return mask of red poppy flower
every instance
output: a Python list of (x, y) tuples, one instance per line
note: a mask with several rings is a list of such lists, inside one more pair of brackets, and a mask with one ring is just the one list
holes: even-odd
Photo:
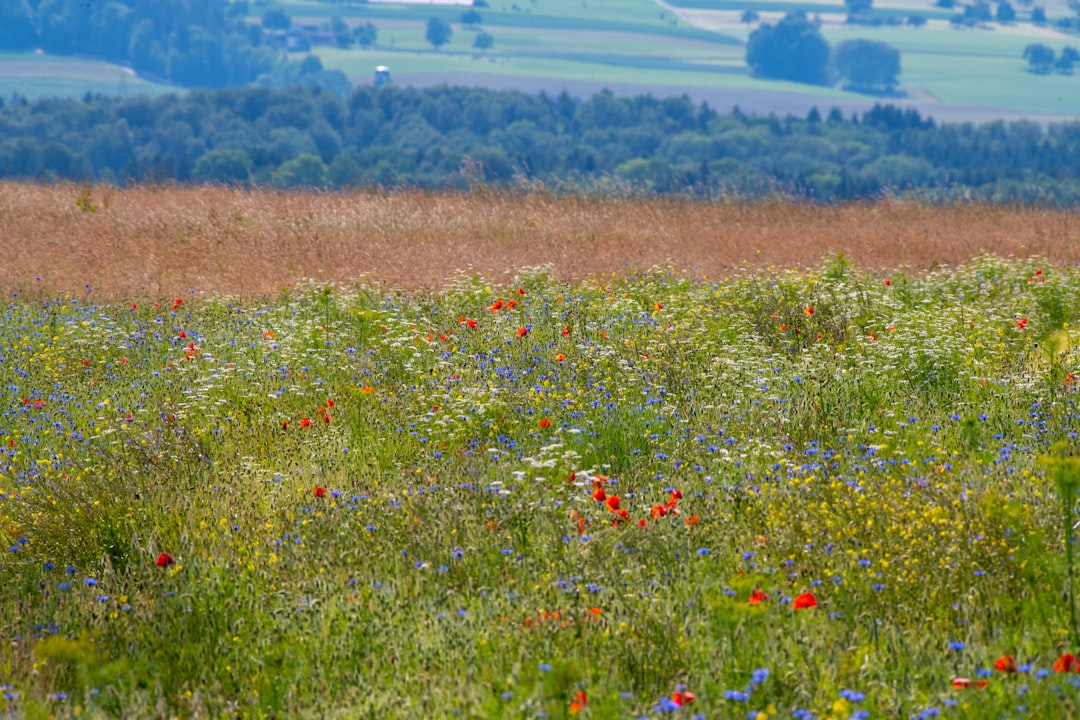
[(651, 514), (654, 519), (658, 519), (665, 516), (667, 513), (667, 509), (662, 505), (656, 505), (651, 509)]
[(550, 419), (545, 417), (538, 422), (538, 426), (543, 429), (550, 428), (552, 424)]
[(665, 308), (664, 307), (660, 302), (656, 302), (654, 306), (656, 311), (662, 310)]
[(528, 328), (522, 325), (517, 331), (516, 335), (520, 338), (525, 337), (529, 332)]
[(807, 306), (804, 310), (804, 312), (808, 317), (813, 315), (814, 313), (814, 307), (812, 306)]
[(602, 614), (602, 609), (598, 607), (594, 607), (587, 610), (588, 614), (595, 616), (598, 616)]
[(754, 605), (759, 604), (769, 599), (769, 596), (759, 588), (755, 588), (752, 592), (749, 598), (749, 604)]
[(700, 523), (700, 517), (697, 515), (692, 515), (684, 520), (685, 525), (689, 528)]
[(811, 592), (806, 592), (794, 598), (793, 605), (795, 610), (799, 610), (816, 607), (817, 603), (815, 596)]
[(325, 488), (318, 486), (314, 489), (313, 493), (316, 498), (324, 498), (326, 494)]
[(672, 696), (672, 702), (681, 707), (684, 705), (692, 703), (695, 699), (695, 695), (688, 691), (684, 691), (680, 692), (675, 692)]
[(1009, 673), (1017, 673), (1017, 667), (1014, 657), (1010, 655), (1004, 655), (996, 660), (994, 663), (994, 668), (1000, 672)]
[(374, 388), (369, 385), (365, 385), (361, 390), (362, 393), (366, 394), (370, 394), (374, 392)]
[(183, 299), (176, 299), (173, 304), (173, 308), (174, 312), (183, 302)]
[(518, 288), (517, 293), (520, 295), (525, 295), (525, 290), (522, 288)]
[(506, 306), (508, 310), (514, 310), (517, 304), (517, 301), (512, 299), (512, 300), (508, 301)]
[(497, 300), (488, 308), (493, 312), (498, 312), (503, 306), (502, 300)]
[(164, 568), (173, 565), (175, 562), (174, 558), (169, 552), (163, 552), (156, 558), (155, 565), (160, 568)]
[(683, 496), (680, 490), (674, 488), (670, 493), (671, 499), (676, 501), (682, 499)]
[(287, 430), (288, 428), (288, 422), (286, 419), (282, 424), (282, 428), (283, 430)]
[(475, 329), (477, 326), (477, 321), (473, 319), (469, 319), (466, 324), (469, 329)]
[(603, 487), (596, 487), (592, 494), (593, 499), (598, 502), (604, 502), (606, 498), (606, 493)]
[(571, 713), (578, 713), (588, 702), (586, 693), (582, 691), (575, 692), (574, 698), (570, 704), (570, 709)]
[(891, 285), (891, 281), (890, 279), (886, 279), (885, 278), (884, 283), (886, 286), (890, 286)]
[(310, 418), (305, 417), (301, 419), (301, 426), (306, 428), (306, 427), (310, 426), (311, 422)]
[(562, 353), (560, 353), (555, 356), (555, 360), (558, 362), (563, 362), (565, 359), (565, 355)]
[(605, 505), (609, 511), (616, 512), (620, 507), (620, 500), (618, 496), (608, 496), (605, 500)]
[(570, 326), (568, 325), (562, 329), (561, 334), (561, 335), (565, 337), (570, 335)]
[(953, 687), (959, 689), (967, 689), (973, 687), (979, 689), (987, 687), (989, 681), (983, 680), (977, 680), (973, 681), (968, 678), (957, 677), (953, 679), (952, 682)]
[(1053, 670), (1057, 672), (1070, 672), (1076, 663), (1076, 659), (1074, 655), (1067, 653), (1061, 656), (1053, 665)]

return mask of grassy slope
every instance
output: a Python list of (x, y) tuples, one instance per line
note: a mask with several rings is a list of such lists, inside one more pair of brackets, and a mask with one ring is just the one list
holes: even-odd
[(88, 92), (111, 95), (144, 93), (152, 95), (178, 91), (176, 87), (151, 82), (131, 75), (129, 70), (121, 66), (95, 60), (24, 53), (0, 53), (0, 97), (6, 97), (15, 93), (31, 99), (47, 96), (80, 96)]
[[(557, 92), (560, 79), (620, 84), (656, 94), (680, 93), (692, 88), (721, 92), (724, 88), (759, 89), (850, 101), (858, 96), (837, 90), (807, 87), (789, 83), (762, 83), (746, 75), (742, 41), (728, 34), (702, 30), (680, 21), (648, 0), (577, 2), (570, 0), (546, 0), (520, 5), (530, 12), (482, 8), (483, 28), (495, 37), (495, 47), (484, 56), (471, 48), (476, 31), (457, 22), (463, 10), (459, 7), (397, 6), (370, 5), (339, 10), (349, 23), (372, 21), (380, 30), (377, 48), (369, 51), (316, 48), (326, 67), (340, 68), (360, 82), (367, 82), (375, 64), (388, 64), (398, 82), (408, 82), (411, 76), (422, 75), (427, 82), (437, 73), (453, 85), (455, 76), (482, 83), (485, 76), (547, 78)], [(455, 37), (436, 53), (423, 39), (426, 19), (437, 16), (452, 22)], [(297, 18), (318, 22), (337, 10), (324, 3), (280, 4)]]
[[(738, 92), (739, 102), (752, 109), (757, 96), (763, 109), (803, 108), (810, 99), (851, 109), (874, 99), (838, 90), (759, 80), (746, 75), (743, 45), (750, 28), (727, 20), (718, 33), (689, 25), (647, 0), (540, 0), (482, 9), (483, 29), (495, 35), (495, 48), (481, 55), (471, 48), (476, 31), (458, 24), (463, 7), (376, 5), (342, 7), (323, 2), (292, 2), (279, 5), (301, 22), (324, 22), (334, 12), (352, 23), (371, 20), (381, 30), (375, 50), (316, 48), (327, 67), (342, 69), (358, 82), (368, 82), (375, 64), (389, 64), (398, 82), (447, 80), (501, 87), (513, 86), (513, 77), (529, 81), (529, 88), (545, 87), (556, 92), (563, 81), (582, 92), (608, 84), (630, 91), (660, 94), (688, 92), (725, 110), (731, 101), (724, 91)], [(925, 28), (848, 28), (827, 21), (824, 32), (832, 43), (859, 36), (888, 42), (903, 51), (902, 83), (925, 109), (963, 118), (966, 111), (957, 107), (992, 108), (1007, 114), (1028, 113), (1065, 117), (1080, 114), (1080, 78), (1057, 75), (1035, 76), (1025, 71), (1022, 49), (1036, 38), (998, 32)], [(29, 97), (57, 94), (167, 92), (174, 88), (127, 76), (124, 69), (103, 62), (26, 54), (0, 55), (0, 96), (17, 92)], [(783, 11), (796, 5), (770, 0), (684, 0), (678, 5), (694, 9)], [(425, 22), (436, 15), (454, 23), (453, 41), (436, 52), (423, 40)], [(927, 2), (926, 7), (878, 8), (879, 12), (919, 13), (932, 18), (943, 14)], [(809, 8), (828, 20), (841, 17), (842, 4), (826, 2)], [(1039, 39), (1058, 50), (1072, 41), (1059, 38)], [(972, 110), (969, 115), (985, 118), (988, 113)]]
[[(909, 27), (857, 27), (838, 25), (844, 13), (842, 2), (817, 7), (825, 21), (823, 34), (833, 44), (855, 37), (887, 42), (902, 52), (902, 85), (913, 93), (929, 95), (946, 104), (988, 107), (1063, 117), (1080, 115), (1080, 77), (1058, 75), (1040, 76), (1027, 72), (1022, 50), (1029, 44), (1040, 41), (1058, 52), (1067, 45), (1080, 46), (1080, 38), (1038, 35), (1027, 23), (1018, 23), (1009, 28), (956, 30), (939, 24), (916, 29)], [(794, 9), (798, 5), (755, 0), (728, 2), (721, 0), (679, 0), (678, 6), (722, 10), (754, 8), (764, 11)], [(910, 2), (903, 7), (889, 8), (889, 2), (878, 2), (880, 14), (892, 13), (905, 17), (913, 13), (933, 18), (943, 15), (929, 1), (913, 8)], [(723, 32), (745, 40), (750, 28), (720, 24)]]
[[(723, 89), (761, 91), (762, 103), (784, 106), (783, 92), (791, 99), (817, 97), (823, 102), (848, 106), (873, 102), (873, 98), (831, 89), (759, 80), (746, 75), (743, 45), (750, 28), (728, 21), (717, 33), (690, 26), (648, 0), (605, 1), (584, 3), (572, 0), (541, 0), (520, 4), (520, 11), (498, 3), (482, 10), (483, 28), (495, 36), (495, 47), (484, 57), (470, 48), (476, 31), (457, 24), (462, 7), (372, 5), (339, 9), (322, 2), (293, 2), (280, 5), (296, 17), (318, 22), (337, 12), (350, 22), (371, 21), (381, 30), (378, 45), (374, 51), (316, 49), (328, 67), (342, 68), (359, 82), (367, 82), (374, 64), (389, 64), (400, 83), (416, 78), (428, 83), (441, 76), (451, 85), (457, 77), (468, 83), (507, 87), (509, 77), (544, 79), (556, 90), (560, 80), (604, 82), (659, 94), (690, 91), (725, 110)], [(940, 110), (950, 117), (966, 115), (961, 106), (972, 106), (969, 116), (987, 117), (979, 108), (996, 108), (999, 112), (1065, 116), (1080, 113), (1080, 80), (1065, 76), (1036, 77), (1025, 71), (1022, 49), (1036, 38), (1006, 33), (940, 28), (849, 28), (827, 23), (824, 32), (832, 43), (859, 36), (891, 43), (902, 51), (904, 72), (901, 80), (925, 110)], [(688, 0), (678, 5), (700, 9), (782, 11), (794, 8), (796, 4), (768, 1)], [(453, 23), (454, 39), (437, 53), (424, 41), (424, 22), (435, 15)], [(878, 8), (878, 13), (921, 14), (929, 18), (946, 18), (949, 14), (925, 2), (926, 7)], [(842, 18), (842, 3), (825, 3), (809, 8), (828, 20)], [(1057, 50), (1070, 41), (1053, 37), (1045, 41)]]

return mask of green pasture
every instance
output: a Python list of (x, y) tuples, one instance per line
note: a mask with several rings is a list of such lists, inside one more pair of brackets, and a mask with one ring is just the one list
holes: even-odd
[[(824, 18), (832, 16), (846, 16), (847, 12), (843, 2), (818, 2), (810, 3), (786, 2), (781, 0), (681, 0), (670, 4), (681, 9), (694, 10), (710, 10), (736, 12), (740, 13), (746, 10), (775, 13), (804, 12), (809, 16), (819, 15)], [(878, 3), (870, 10), (870, 16), (882, 19), (897, 17), (905, 19), (910, 15), (916, 14), (928, 19), (948, 19), (954, 15), (955, 11), (942, 10), (928, 3), (926, 8), (891, 7), (886, 4)]]
[[(825, 37), (833, 44), (856, 36), (886, 42), (901, 50), (902, 85), (910, 91), (926, 90), (941, 103), (1009, 109), (1023, 109), (1033, 113), (1060, 116), (1080, 116), (1080, 79), (1073, 75), (1052, 74), (1039, 75), (1029, 72), (1022, 58), (1023, 50), (1033, 39), (1011, 35), (972, 31), (901, 28), (831, 29), (824, 30)], [(1080, 41), (1041, 40), (1058, 52), (1066, 45), (1080, 46)]]
[(48, 277), (30, 280), (0, 311), (0, 647), (0, 710), (10, 718), (671, 718), (986, 720), (1071, 717), (1080, 698), (1073, 530), (1080, 478), (1080, 271), (1074, 266), (986, 257), (922, 276), (859, 269), (838, 256), (804, 272), (740, 270), (721, 280), (699, 282), (662, 269), (577, 284), (531, 268), (499, 285), (463, 274), (444, 290), (407, 294), (364, 284), (296, 287), (262, 300), (190, 295), (105, 299), (49, 292)]
[(129, 71), (123, 67), (95, 60), (24, 53), (0, 53), (0, 97), (10, 97), (13, 93), (31, 99), (50, 96), (77, 97), (89, 93), (109, 95), (161, 94), (180, 90), (172, 86), (151, 82), (141, 78), (130, 76)]
[[(714, 32), (691, 26), (649, 0), (527, 0), (479, 9), (484, 20), (479, 28), (468, 28), (457, 22), (466, 7), (380, 4), (343, 4), (311, 1), (251, 6), (252, 21), (269, 7), (280, 7), (292, 15), (296, 24), (327, 23), (334, 14), (351, 23), (371, 21), (379, 28), (378, 43), (370, 50), (315, 47), (327, 68), (342, 70), (359, 83), (369, 83), (374, 65), (388, 64), (395, 78), (408, 84), (411, 75), (429, 82), (440, 76), (450, 85), (457, 78), (472, 85), (478, 78), (500, 76), (500, 87), (516, 75), (557, 85), (560, 80), (602, 82), (650, 89), (654, 95), (698, 89), (767, 90), (772, 98), (787, 92), (803, 101), (808, 96), (820, 97), (823, 104), (833, 101), (870, 104), (878, 99), (843, 91), (753, 78), (746, 75), (744, 42), (753, 28), (742, 24)], [(823, 34), (833, 43), (857, 37), (885, 41), (902, 51), (901, 84), (927, 113), (967, 105), (982, 119), (995, 108), (1011, 115), (1024, 112), (1046, 116), (1070, 117), (1080, 111), (1074, 79), (1059, 75), (1040, 77), (1027, 73), (1022, 51), (1030, 42), (1044, 42), (1058, 51), (1066, 45), (1080, 46), (1080, 40), (1048, 39), (981, 30), (897, 27), (826, 27)], [(172, 92), (173, 88), (122, 75), (124, 70), (101, 62), (24, 54), (0, 58), (0, 95), (16, 92), (26, 96)], [(786, 10), (797, 6), (772, 0), (681, 0), (680, 8)], [(433, 16), (449, 20), (454, 30), (452, 41), (436, 52), (424, 39), (425, 23)], [(485, 54), (471, 48), (477, 31), (491, 32), (496, 44)], [(827, 16), (843, 9), (840, 3), (820, 3), (816, 6), (798, 6)], [(913, 11), (930, 18), (941, 12), (929, 5)], [(879, 12), (910, 12), (883, 8)]]
[[(315, 48), (327, 67), (340, 69), (361, 82), (367, 82), (374, 64), (386, 64), (403, 83), (415, 74), (426, 82), (441, 74), (452, 85), (457, 75), (471, 84), (482, 76), (519, 77), (655, 86), (654, 94), (663, 94), (664, 89), (750, 89), (820, 97), (823, 103), (840, 100), (871, 103), (877, 99), (844, 91), (751, 78), (746, 73), (744, 43), (753, 26), (741, 25), (717, 33), (690, 27), (648, 0), (634, 0), (581, 3), (570, 0), (541, 0), (519, 3), (517, 11), (502, 6), (479, 9), (484, 21), (479, 29), (465, 27), (457, 22), (465, 8), (412, 5), (332, 6), (324, 2), (287, 3), (278, 6), (307, 21), (324, 22), (334, 13), (353, 21), (372, 21), (381, 31), (374, 51)], [(973, 107), (972, 112), (985, 119), (987, 109), (1067, 117), (1080, 111), (1080, 101), (1069, 76), (1036, 77), (1027, 72), (1022, 51), (1034, 38), (1001, 32), (907, 27), (827, 27), (822, 31), (832, 43), (859, 37), (887, 42), (902, 51), (901, 85), (912, 93), (924, 111), (931, 113), (940, 105)], [(451, 41), (436, 53), (424, 39), (425, 22), (434, 15), (449, 20), (455, 32)], [(741, 5), (726, 0), (711, 2), (686, 0), (681, 7), (725, 9), (789, 10), (795, 5), (749, 0)], [(495, 37), (495, 46), (483, 55), (470, 48), (477, 31), (488, 31)], [(929, 6), (925, 10), (898, 9), (894, 12), (917, 12), (927, 17), (949, 16)], [(838, 2), (809, 9), (824, 14), (843, 10)], [(1040, 40), (1059, 50), (1071, 41), (1059, 39)]]
[(744, 65), (730, 59), (718, 58), (710, 64), (702, 63), (686, 69), (672, 69), (669, 62), (661, 58), (653, 60), (636, 56), (592, 56), (575, 61), (555, 56), (502, 56), (494, 52), (485, 56), (462, 53), (455, 54), (441, 53), (436, 58), (433, 53), (400, 51), (384, 53), (370, 53), (358, 58), (353, 52), (331, 49), (318, 49), (317, 53), (327, 67), (340, 69), (364, 82), (370, 82), (375, 64), (387, 64), (397, 78), (417, 74), (430, 78), (434, 74), (444, 75), (446, 84), (453, 84), (455, 75), (469, 76), (469, 84), (473, 84), (473, 76), (480, 75), (516, 76), (532, 78), (556, 78), (605, 81), (614, 83), (627, 82), (649, 85), (678, 87), (681, 93), (687, 88), (738, 89), (763, 89), (821, 97), (825, 101), (855, 97), (850, 93), (834, 88), (822, 88), (781, 81), (766, 84), (746, 74)]
[[(484, 28), (516, 27), (553, 30), (578, 29), (606, 32), (625, 32), (646, 31), (654, 35), (686, 39), (725, 39), (715, 33), (699, 29), (681, 21), (649, 0), (629, 0), (625, 2), (606, 0), (596, 3), (585, 3), (572, 0), (539, 0), (535, 3), (521, 2), (516, 11), (501, 5), (477, 9), (482, 15)], [(423, 23), (434, 16), (456, 24), (462, 13), (470, 8), (463, 6), (409, 4), (399, 5), (379, 3), (356, 6), (341, 6), (320, 1), (276, 3), (270, 6), (281, 9), (296, 18), (326, 18), (330, 16), (359, 19), (376, 23), (380, 20), (410, 20)], [(260, 17), (263, 10), (252, 7), (252, 19)]]

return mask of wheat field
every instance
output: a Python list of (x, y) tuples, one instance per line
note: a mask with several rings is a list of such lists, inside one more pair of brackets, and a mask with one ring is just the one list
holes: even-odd
[(1067, 210), (980, 205), (934, 206), (896, 201), (828, 206), (783, 201), (698, 203), (669, 199), (620, 199), (490, 192), (355, 191), (348, 193), (281, 192), (219, 187), (151, 187), (119, 188), (0, 183), (0, 280), (5, 291), (92, 293), (97, 297), (165, 297), (189, 291), (265, 298), (308, 278), (321, 282), (362, 281), (397, 290), (435, 289), (462, 272), (498, 282), (521, 267), (549, 265), (558, 276), (571, 281), (665, 266), (693, 277), (722, 278), (742, 268), (807, 268), (831, 254), (841, 254), (862, 267), (919, 270), (960, 263), (985, 252), (1005, 257), (1041, 256), (1056, 262), (1080, 261), (1080, 221)]

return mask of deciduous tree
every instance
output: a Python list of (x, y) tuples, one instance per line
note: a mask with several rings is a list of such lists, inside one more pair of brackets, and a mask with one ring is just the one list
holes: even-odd
[(1044, 74), (1049, 73), (1054, 63), (1055, 57), (1054, 50), (1045, 44), (1039, 43), (1034, 43), (1026, 46), (1023, 53), (1023, 57), (1027, 60), (1031, 71), (1040, 74)]
[(425, 38), (436, 50), (450, 41), (453, 33), (449, 24), (441, 18), (433, 17), (427, 22)]
[(376, 26), (370, 22), (366, 22), (354, 28), (353, 33), (360, 47), (365, 49), (371, 46), (376, 42), (378, 34)]
[(473, 47), (485, 52), (493, 46), (494, 42), (493, 36), (487, 32), (481, 31), (476, 36), (474, 40)]
[(746, 60), (752, 72), (757, 76), (814, 84), (825, 84), (827, 80), (826, 70), (830, 51), (829, 45), (816, 26), (807, 19), (804, 12), (791, 12), (775, 25), (763, 24), (750, 33), (747, 46)]
[(838, 76), (847, 82), (851, 89), (861, 92), (890, 92), (896, 87), (901, 68), (899, 51), (883, 42), (860, 39), (852, 39), (837, 44), (832, 53), (832, 65)]

